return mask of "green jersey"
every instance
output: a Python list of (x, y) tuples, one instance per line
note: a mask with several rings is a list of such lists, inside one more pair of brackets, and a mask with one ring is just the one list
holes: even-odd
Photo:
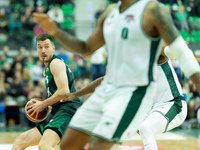
[[(51, 73), (50, 68), (51, 70), (50, 66), (50, 62), (51, 63), (53, 59), (59, 59), (63, 61), (64, 62), (62, 59), (54, 55), (53, 56), (47, 67), (45, 69), (45, 83), (47, 90), (48, 97), (50, 97), (56, 92), (57, 88), (56, 83), (55, 83), (53, 75)], [(66, 63), (66, 72), (68, 79), (68, 84), (70, 91), (71, 92), (69, 93), (76, 92), (75, 82), (74, 81), (74, 77), (72, 72)], [(78, 98), (76, 98), (71, 101), (73, 102), (80, 102), (80, 99)], [(59, 102), (53, 105), (54, 106), (61, 103)]]

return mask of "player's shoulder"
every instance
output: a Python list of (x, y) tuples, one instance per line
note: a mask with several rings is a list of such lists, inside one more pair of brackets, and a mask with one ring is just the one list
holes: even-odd
[(59, 62), (63, 62), (63, 60), (61, 58), (57, 57), (53, 59), (51, 63)]
[(115, 4), (109, 4), (107, 7), (106, 12), (105, 10), (106, 17), (112, 10), (112, 9), (116, 7), (117, 6), (116, 2)]
[(118, 4), (115, 3), (113, 4), (109, 4), (107, 8), (107, 10), (111, 10)]
[(145, 16), (149, 19), (148, 20), (154, 24), (159, 23), (157, 24), (162, 25), (168, 21), (170, 15), (165, 6), (163, 6), (165, 5), (161, 3), (156, 1), (151, 1), (146, 8), (145, 13), (144, 12)]
[(65, 63), (60, 59), (56, 58), (52, 60), (50, 64), (50, 70), (53, 76), (57, 74), (62, 72), (66, 72), (66, 67)]
[(100, 18), (99, 21), (100, 22), (102, 23), (111, 11), (117, 4), (111, 4), (107, 6), (106, 10)]
[(57, 57), (55, 58), (51, 61), (50, 65), (51, 69), (53, 67), (57, 67), (66, 66), (64, 62), (61, 58)]
[(150, 11), (152, 11), (152, 13), (158, 12), (164, 8), (165, 8), (164, 4), (160, 2), (156, 1), (151, 1), (147, 7), (146, 9)]

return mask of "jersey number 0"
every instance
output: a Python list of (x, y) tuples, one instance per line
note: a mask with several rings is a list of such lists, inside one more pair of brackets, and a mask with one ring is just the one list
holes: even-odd
[(121, 35), (123, 39), (127, 39), (128, 35), (128, 27), (127, 29), (126, 27), (122, 29), (122, 35)]

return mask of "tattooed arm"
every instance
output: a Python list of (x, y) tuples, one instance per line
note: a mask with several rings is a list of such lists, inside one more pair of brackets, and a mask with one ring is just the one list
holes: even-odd
[(172, 20), (171, 16), (163, 4), (154, 1), (149, 4), (144, 14), (143, 23), (144, 30), (152, 37), (156, 37), (160, 35), (165, 41), (169, 47), (172, 53), (172, 54), (176, 55), (176, 57), (178, 60), (180, 64), (182, 71), (191, 78), (197, 89), (199, 94), (200, 94), (200, 72), (199, 65), (194, 56), (192, 52), (185, 43), (181, 36), (180, 35)]
[(173, 22), (170, 14), (167, 10), (164, 5), (158, 2), (152, 1), (147, 7), (147, 8), (144, 13), (143, 22), (143, 27), (146, 32), (149, 36), (154, 37), (161, 36), (167, 44), (168, 45), (170, 45), (179, 35), (179, 33)]
[(80, 97), (85, 95), (90, 94), (94, 92), (96, 87), (100, 85), (100, 84), (104, 78), (105, 77), (101, 77), (92, 82), (87, 86), (80, 90), (73, 93), (67, 93), (64, 95), (60, 95), (54, 98), (59, 99), (60, 99), (61, 102), (69, 101), (74, 99), (75, 98)]

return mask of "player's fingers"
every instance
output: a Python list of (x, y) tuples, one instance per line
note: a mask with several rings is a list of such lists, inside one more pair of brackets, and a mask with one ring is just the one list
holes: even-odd
[[(30, 116), (34, 116), (35, 112), (36, 111), (32, 111), (32, 113), (30, 113)], [(28, 113), (29, 113), (29, 112), (28, 111)]]
[(36, 101), (38, 100), (32, 99), (30, 100), (34, 103), (38, 102)]
[(34, 106), (32, 105), (30, 105), (26, 107), (26, 109), (30, 109)]
[(38, 113), (36, 111), (36, 120), (38, 117)]
[[(33, 111), (34, 110), (30, 109), (27, 111), (28, 113), (33, 112)], [(28, 107), (27, 108), (28, 110)]]
[(34, 17), (33, 18), (33, 22), (39, 23), (37, 22), (39, 22), (38, 18)]
[(35, 12), (32, 14), (33, 16), (34, 17), (42, 19), (43, 17), (43, 19), (48, 17), (48, 15), (40, 13)]
[(52, 108), (51, 106), (48, 106), (48, 112), (51, 112)]
[(68, 100), (70, 99), (66, 98), (59, 101), (61, 102), (70, 101)]
[(46, 14), (37, 13), (33, 13), (33, 21), (38, 23), (43, 21), (49, 18), (48, 17)]

